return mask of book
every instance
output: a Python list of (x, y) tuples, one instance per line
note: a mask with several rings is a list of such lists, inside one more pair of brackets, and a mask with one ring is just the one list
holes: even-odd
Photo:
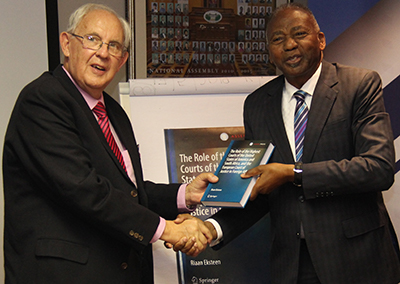
[(201, 201), (203, 205), (207, 206), (230, 207), (235, 207), (244, 208), (250, 196), (253, 187), (257, 180), (257, 176), (251, 178), (243, 179), (240, 175), (250, 169), (262, 164), (266, 164), (271, 156), (275, 146), (270, 141), (260, 140), (232, 140), (225, 152), (223, 157), (219, 164), (215, 174), (220, 178), (217, 183), (210, 183), (205, 191)]

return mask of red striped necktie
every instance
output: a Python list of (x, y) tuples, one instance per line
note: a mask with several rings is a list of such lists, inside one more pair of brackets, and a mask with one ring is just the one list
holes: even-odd
[(118, 160), (126, 172), (126, 167), (121, 153), (119, 148), (111, 132), (110, 128), (109, 121), (105, 107), (102, 102), (98, 102), (98, 104), (93, 108), (93, 112), (95, 113), (98, 118), (98, 122), (100, 127), (101, 128), (108, 143)]

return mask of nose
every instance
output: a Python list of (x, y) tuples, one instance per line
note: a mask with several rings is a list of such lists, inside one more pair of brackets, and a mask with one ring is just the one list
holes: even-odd
[(289, 35), (289, 38), (288, 36), (284, 42), (284, 49), (285, 51), (289, 51), (294, 49), (297, 48), (297, 44), (296, 40), (295, 40), (291, 37)]
[(97, 50), (96, 54), (99, 56), (106, 58), (110, 55), (109, 52), (108, 44), (103, 42), (99, 49)]

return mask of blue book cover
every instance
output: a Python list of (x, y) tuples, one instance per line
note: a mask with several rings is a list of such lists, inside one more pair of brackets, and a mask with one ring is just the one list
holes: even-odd
[(215, 173), (219, 177), (219, 181), (213, 184), (209, 184), (202, 198), (202, 204), (208, 206), (231, 207), (244, 207), (248, 200), (252, 189), (258, 177), (244, 179), (240, 177), (241, 174), (259, 165), (267, 163), (274, 149), (274, 145), (269, 141), (257, 140), (253, 141), (249, 140), (232, 140), (226, 151), (224, 156), (219, 165)]

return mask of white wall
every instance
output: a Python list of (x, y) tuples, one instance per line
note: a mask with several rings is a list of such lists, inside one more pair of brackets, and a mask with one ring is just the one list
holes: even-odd
[[(1, 100), (0, 107), (0, 140), (1, 152), (0, 156), (2, 161), (2, 151), (5, 132), (10, 114), (18, 94), (26, 83), (39, 76), (43, 71), (47, 69), (47, 45), (45, 15), (45, 2), (42, 0), (31, 0), (28, 2), (25, 0), (4, 0), (0, 2), (0, 37), (1, 41), (0, 48), (0, 96)], [(1, 232), (0, 237), (0, 282), (3, 282), (4, 277), (3, 264), (3, 235)], [(4, 223), (3, 218), (3, 211), (4, 203), (3, 196), (1, 193), (0, 202), (0, 228), (3, 228)], [(0, 178), (0, 189), (3, 193), (3, 178), (1, 173)], [(0, 167), (2, 170), (2, 162)]]

